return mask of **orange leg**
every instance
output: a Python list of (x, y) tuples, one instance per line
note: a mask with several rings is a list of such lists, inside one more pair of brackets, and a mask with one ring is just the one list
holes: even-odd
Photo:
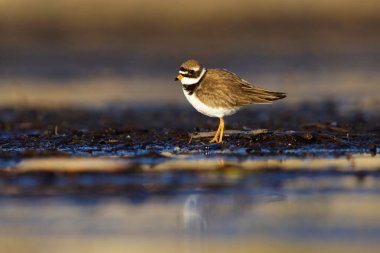
[(224, 119), (222, 118), (220, 118), (221, 128), (220, 135), (218, 143), (221, 143), (223, 139), (224, 127)]
[[(222, 118), (220, 118), (220, 123), (217, 131), (213, 139), (209, 141), (211, 142), (210, 143), (218, 142), (218, 143), (222, 141), (222, 137), (224, 128), (224, 119)], [(221, 135), (218, 141), (218, 137), (221, 132)]]

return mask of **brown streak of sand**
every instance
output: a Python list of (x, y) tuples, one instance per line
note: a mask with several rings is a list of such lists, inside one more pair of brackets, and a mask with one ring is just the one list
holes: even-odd
[[(31, 4), (26, 0), (1, 0), (0, 5), (0, 15), (2, 23), (0, 27), (1, 36), (0, 47), (11, 48), (42, 48), (51, 47), (74, 48), (83, 50), (105, 48), (122, 48), (126, 45), (145, 44), (144, 51), (148, 52), (152, 49), (156, 52), (174, 52), (178, 45), (182, 45), (181, 50), (186, 51), (195, 47), (204, 54), (209, 51), (224, 52), (232, 47), (247, 47), (264, 48), (283, 52), (296, 51), (302, 48), (306, 50), (328, 50), (332, 52), (340, 51), (369, 50), (378, 51), (379, 34), (375, 32), (380, 22), (379, 0), (370, 0), (363, 2), (351, 0), (319, 1), (275, 0), (266, 1), (262, 0), (257, 1), (241, 0), (237, 2), (227, 1), (182, 1), (179, 6), (177, 1), (171, 0), (164, 3), (148, 1), (114, 1), (110, 3), (100, 0), (96, 1), (86, 0), (79, 1), (67, 0), (58, 1), (36, 0)], [(187, 32), (178, 32), (185, 28)]]
[(20, 162), (12, 172), (20, 173), (36, 171), (40, 172), (44, 171), (59, 172), (71, 173), (90, 172), (112, 172), (124, 170), (130, 168), (130, 164), (126, 159), (106, 158), (77, 157), (64, 158), (62, 157), (50, 157), (48, 158), (37, 158), (25, 159)]
[(335, 170), (344, 172), (361, 171), (378, 171), (380, 168), (380, 162), (379, 164), (380, 157), (373, 157), (369, 155), (354, 155), (350, 158), (343, 157), (334, 159), (324, 158), (296, 159), (292, 158), (283, 160), (279, 159), (253, 160), (248, 160), (240, 162), (226, 161), (222, 162), (224, 159), (204, 159), (192, 160), (186, 159), (168, 160), (170, 161), (160, 163), (153, 167), (154, 172), (155, 171), (190, 170), (211, 171), (222, 169), (235, 168), (250, 171), (264, 171), (270, 169), (280, 169), (286, 171), (293, 171), (308, 170), (321, 171), (334, 169)]
[[(65, 81), (46, 79), (9, 78), (0, 80), (0, 106), (31, 107), (60, 107), (83, 106), (106, 106), (114, 103), (127, 105), (143, 103), (152, 105), (165, 104), (187, 104), (180, 85), (164, 78), (140, 77), (131, 78), (115, 77), (104, 78), (95, 76), (91, 78), (82, 78)], [(335, 101), (345, 109), (360, 108), (364, 110), (378, 110), (379, 101), (380, 85), (377, 73), (369, 72), (365, 74), (360, 72), (338, 73), (333, 71), (329, 73), (308, 73), (300, 72), (288, 73), (264, 74), (254, 77), (246, 76), (246, 80), (261, 80), (257, 85), (270, 89), (286, 92), (289, 96), (285, 99), (274, 103), (274, 105), (281, 104), (293, 105), (305, 102), (320, 102), (327, 99)], [(260, 105), (252, 105), (260, 107)]]

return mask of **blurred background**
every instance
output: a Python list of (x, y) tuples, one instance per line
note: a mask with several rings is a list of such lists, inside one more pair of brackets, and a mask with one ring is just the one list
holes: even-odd
[[(380, 112), (380, 0), (374, 0), (215, 0), (167, 1), (128, 0), (0, 0), (0, 245), (4, 252), (158, 252), (329, 252), (374, 252), (379, 249), (380, 227), (380, 179), (379, 166), (380, 138), (379, 117), (365, 117), (366, 113), (349, 113), (343, 117), (334, 111), (335, 105), (346, 112), (365, 110)], [(242, 126), (265, 127), (279, 133), (257, 138), (236, 138), (226, 145), (209, 147), (200, 142), (188, 143), (188, 130), (216, 129), (216, 119), (206, 120), (192, 108), (193, 116), (181, 109), (191, 107), (183, 96), (180, 84), (174, 81), (181, 62), (193, 57), (209, 68), (226, 68), (259, 86), (288, 93), (288, 98), (275, 103), (270, 109), (248, 114), (229, 124), (229, 129), (247, 129)], [(67, 158), (66, 163), (75, 164), (74, 156), (86, 157), (91, 165), (104, 166), (104, 171), (63, 172), (58, 170), (61, 160), (52, 160), (51, 171), (20, 171), (19, 164), (26, 161), (33, 165), (33, 158), (41, 158), (38, 169), (51, 156)], [(110, 173), (115, 155), (131, 168), (130, 172)], [(132, 107), (141, 105), (154, 108), (141, 113)], [(104, 156), (111, 158), (108, 167), (95, 158)], [(81, 108), (107, 108), (89, 112)], [(174, 105), (171, 110), (163, 111), (166, 105)], [(253, 167), (254, 162), (268, 166)], [(158, 104), (160, 117), (156, 121)]]
[(168, 104), (187, 104), (178, 83), (173, 82), (180, 64), (188, 58), (196, 58), (209, 68), (227, 68), (257, 85), (289, 93), (288, 104), (325, 99), (333, 99), (348, 107), (375, 108), (379, 101), (380, 79), (378, 74), (380, 62), (380, 2), (376, 0), (319, 0), (313, 1), (291, 0), (181, 1), (115, 0), (111, 1), (97, 0), (61, 0), (57, 1), (43, 0), (0, 0), (0, 106), (83, 106), (128, 105), (133, 103)]

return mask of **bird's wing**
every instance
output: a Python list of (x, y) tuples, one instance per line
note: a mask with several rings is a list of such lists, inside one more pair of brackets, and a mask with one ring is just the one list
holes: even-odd
[(212, 69), (208, 70), (197, 91), (197, 96), (202, 100), (206, 99), (212, 103), (211, 106), (216, 107), (239, 107), (250, 104), (255, 103), (259, 104), (270, 103), (273, 101), (286, 97), (286, 94), (281, 92), (275, 92), (255, 86), (242, 79), (237, 75), (225, 69)]

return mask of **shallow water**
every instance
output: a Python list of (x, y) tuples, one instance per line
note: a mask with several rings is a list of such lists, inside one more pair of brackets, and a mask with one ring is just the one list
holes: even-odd
[[(104, 188), (102, 197), (90, 192), (86, 194), (24, 197), (2, 197), (0, 201), (0, 241), (5, 252), (22, 252), (31, 250), (39, 252), (76, 252), (80, 251), (107, 252), (137, 251), (142, 252), (206, 252), (216, 250), (223, 252), (251, 252), (257, 250), (262, 252), (291, 251), (331, 252), (335, 251), (356, 252), (360, 249), (366, 252), (376, 252), (379, 246), (380, 220), (378, 213), (380, 200), (380, 173), (369, 173), (363, 177), (352, 174), (342, 174), (334, 172), (314, 172), (308, 171), (289, 173), (280, 171), (238, 174), (232, 171), (224, 174), (207, 175), (177, 174), (156, 175), (159, 179), (147, 180), (145, 175), (137, 178), (144, 187), (139, 190), (121, 192), (116, 196), (106, 196)], [(163, 188), (164, 182), (172, 188), (161, 191), (154, 188)], [(82, 187), (92, 184), (81, 178)], [(123, 187), (129, 187), (124, 182)]]
[(354, 154), (349, 157), (327, 158), (286, 158), (230, 159), (222, 156), (209, 159), (197, 157), (178, 157), (155, 159), (146, 164), (145, 158), (131, 164), (128, 159), (112, 158), (33, 158), (23, 160), (1, 177), (0, 186), (2, 194), (0, 201), (0, 241), (7, 252), (21, 252), (32, 249), (39, 252), (76, 252), (80, 251), (105, 252), (137, 251), (142, 252), (207, 252), (217, 250), (221, 252), (251, 252), (255, 250), (263, 252), (293, 251), (330, 252), (342, 251), (353, 252), (360, 250), (375, 252), (380, 246), (378, 239), (380, 235), (380, 162), (379, 157), (368, 154)]

